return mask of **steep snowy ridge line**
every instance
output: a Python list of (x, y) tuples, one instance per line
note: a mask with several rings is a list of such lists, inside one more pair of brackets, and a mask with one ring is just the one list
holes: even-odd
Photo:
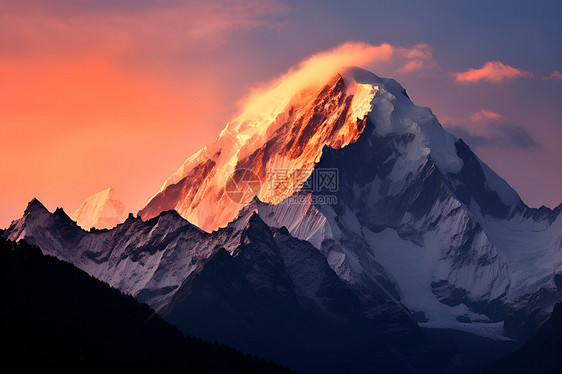
[(90, 274), (157, 307), (177, 288), (189, 273), (198, 267), (214, 250), (216, 244), (231, 241), (232, 230), (224, 230), (211, 237), (185, 220), (175, 212), (164, 212), (157, 217), (145, 222), (137, 218), (129, 218), (123, 223), (110, 230), (99, 230), (89, 233), (80, 228), (61, 210), (51, 214), (40, 202), (34, 200), (29, 205), (23, 218), (14, 222), (4, 234), (6, 238), (13, 240), (24, 239), (33, 244), (37, 244), (45, 253), (73, 263)]

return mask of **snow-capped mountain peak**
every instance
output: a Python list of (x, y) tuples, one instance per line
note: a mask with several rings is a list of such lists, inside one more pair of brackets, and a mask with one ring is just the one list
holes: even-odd
[[(372, 103), (373, 109), (369, 114), (372, 120), (376, 123), (375, 132), (377, 136), (384, 136), (388, 134), (415, 134), (418, 148), (418, 152), (409, 152), (408, 156), (424, 158), (430, 155), (439, 168), (445, 173), (458, 173), (462, 167), (463, 162), (457, 155), (455, 145), (456, 138), (444, 130), (432, 112), (429, 108), (413, 105), (404, 88), (394, 79), (384, 79), (364, 69), (354, 67), (346, 69), (343, 75), (347, 82), (353, 81), (359, 84), (380, 88)], [(392, 121), (391, 116), (401, 116), (401, 121)]]
[[(252, 197), (243, 202), (233, 199), (230, 189), (251, 174), (255, 182), (251, 192), (265, 202), (278, 202), (293, 194), (308, 177), (321, 156), (324, 146), (339, 149), (357, 140), (363, 129), (366, 116), (371, 110), (371, 103), (379, 86), (358, 83), (352, 80), (346, 81), (341, 74), (335, 74), (330, 81), (316, 87), (310, 87), (288, 98), (279, 98), (273, 103), (262, 103), (244, 112), (227, 126), (216, 140), (188, 159), (164, 184), (162, 188), (138, 214), (145, 219), (155, 216), (164, 210), (175, 209), (185, 218), (207, 231), (212, 231), (224, 226), (236, 218), (240, 210)], [(286, 173), (291, 182), (273, 186), (272, 177), (277, 171)]]
[[(414, 105), (401, 85), (393, 79), (385, 79), (363, 69), (351, 67), (335, 74), (331, 80), (315, 87), (305, 89), (289, 98), (278, 98), (269, 91), (268, 98), (275, 98), (274, 102), (253, 104), (225, 128), (218, 138), (190, 157), (164, 184), (161, 189), (138, 214), (144, 218), (154, 217), (162, 211), (175, 209), (185, 218), (208, 232), (224, 226), (236, 218), (239, 212), (255, 195), (263, 202), (276, 204), (290, 196), (300, 188), (321, 158), (325, 148), (341, 149), (358, 140), (364, 130), (367, 119), (376, 124), (372, 134), (378, 137), (395, 136), (408, 140), (394, 151), (402, 156), (394, 158), (397, 162), (390, 176), (390, 192), (397, 192), (407, 176), (415, 173), (418, 168), (429, 156), (442, 174), (457, 174), (463, 169), (463, 160), (459, 157), (455, 137), (443, 129), (429, 108)], [(254, 177), (254, 184), (249, 192), (250, 196), (243, 201), (233, 201), (229, 190), (248, 175)], [(489, 189), (511, 189), (492, 172), (487, 172)], [(512, 202), (514, 193), (510, 190), (499, 195)], [(278, 173), (283, 173), (284, 184), (277, 184), (275, 179)]]
[(98, 229), (115, 227), (118, 224), (123, 222), (127, 217), (127, 212), (124, 204), (118, 198), (114, 188), (108, 188), (91, 196), (83, 202), (75, 212), (73, 218), (82, 228), (89, 229), (93, 227)]

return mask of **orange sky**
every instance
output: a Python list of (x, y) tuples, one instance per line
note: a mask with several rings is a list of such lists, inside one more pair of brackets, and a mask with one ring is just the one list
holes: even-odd
[[(126, 203), (137, 205), (152, 194), (181, 161), (219, 131), (200, 110), (156, 69), (147, 72), (129, 71), (106, 60), (89, 57), (80, 57), (37, 64), (26, 59), (1, 62), (1, 82), (11, 89), (2, 91), (2, 121), (13, 125), (2, 129), (2, 161), (0, 165), (2, 208), (7, 210), (22, 209), (21, 202), (35, 196), (50, 206), (63, 206), (71, 209), (88, 196), (111, 185), (123, 191)], [(212, 85), (206, 81), (196, 84), (199, 99), (217, 112), (219, 96)], [(141, 182), (130, 188), (132, 180)]]
[[(116, 189), (129, 209), (136, 212), (186, 158), (216, 136), (221, 129), (152, 61), (152, 55), (159, 60), (220, 123), (224, 124), (237, 113), (239, 99), (251, 92), (251, 88), (280, 76), (296, 64), (314, 54), (331, 49), (347, 41), (363, 40), (371, 45), (390, 43), (394, 55), (384, 64), (369, 64), (365, 67), (382, 76), (393, 76), (405, 86), (415, 103), (430, 106), (445, 126), (459, 127), (470, 130), (475, 124), (471, 116), (483, 110), (500, 113), (503, 124), (523, 127), (541, 147), (496, 149), (483, 144), (476, 152), (518, 190), (530, 205), (555, 205), (561, 200), (562, 176), (559, 125), (560, 79), (544, 80), (556, 69), (559, 59), (543, 57), (540, 64), (528, 63), (531, 54), (520, 40), (512, 50), (491, 53), (482, 43), (471, 50), (471, 40), (456, 39), (447, 46), (442, 33), (431, 28), (442, 24), (448, 33), (461, 23), (438, 18), (424, 25), (403, 21), (398, 29), (393, 16), (408, 17), (406, 13), (391, 13), (376, 22), (358, 22), (357, 17), (367, 17), (368, 13), (355, 6), (325, 6), (307, 1), (299, 5), (276, 0), (184, 1), (57, 1), (29, 0), (14, 2), (0, 0), (0, 227), (6, 227), (12, 219), (20, 217), (28, 201), (37, 196), (51, 211), (60, 205), (71, 215), (84, 199), (111, 186)], [(468, 71), (481, 77), (491, 65), (496, 79), (455, 82), (455, 78)], [(464, 61), (457, 60), (464, 52), (452, 51), (457, 47), (471, 55)], [(479, 123), (480, 135), (496, 137)], [(525, 27), (520, 24), (513, 34)], [(514, 75), (514, 68), (524, 73)]]
[[(106, 12), (84, 14), (76, 10), (64, 12), (36, 2), (40, 9), (23, 7), (10, 8), (5, 4), (1, 18), (2, 51), (0, 59), (0, 104), (2, 127), (0, 171), (0, 224), (5, 226), (25, 209), (25, 202), (36, 196), (51, 209), (61, 205), (71, 214), (83, 199), (110, 186), (116, 187), (127, 206), (138, 208), (186, 158), (221, 131), (151, 60), (151, 54), (159, 55), (163, 64), (171, 60), (178, 38), (168, 39), (164, 29), (141, 42), (135, 39), (148, 31), (144, 22), (152, 20), (154, 26), (161, 26), (169, 17), (177, 21), (181, 14), (173, 15), (164, 10), (156, 14), (140, 10), (135, 17), (120, 18), (119, 13), (108, 18)], [(169, 68), (215, 116), (225, 121), (233, 107), (225, 104), (222, 88), (212, 76), (212, 65), (185, 68), (170, 64)]]

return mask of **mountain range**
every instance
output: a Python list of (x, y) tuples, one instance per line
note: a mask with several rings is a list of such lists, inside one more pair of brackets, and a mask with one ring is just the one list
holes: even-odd
[[(42, 252), (73, 264), (93, 276), (146, 303), (185, 333), (226, 343), (247, 352), (258, 353), (305, 372), (367, 372), (375, 366), (382, 371), (419, 371), (436, 369), (432, 361), (442, 347), (428, 338), (427, 329), (451, 329), (501, 341), (512, 339), (527, 341), (548, 318), (562, 294), (562, 204), (555, 209), (527, 207), (518, 194), (462, 141), (445, 131), (429, 108), (414, 105), (401, 84), (358, 68), (349, 68), (316, 87), (308, 87), (290, 97), (238, 116), (214, 141), (188, 159), (136, 215), (131, 214), (111, 229), (83, 230), (80, 226), (94, 226), (104, 203), (85, 204), (79, 226), (60, 208), (51, 214), (37, 199), (30, 202), (21, 219), (14, 221), (2, 236), (13, 241), (24, 240), (41, 248)], [(451, 364), (452, 356), (443, 355), (441, 369)]]

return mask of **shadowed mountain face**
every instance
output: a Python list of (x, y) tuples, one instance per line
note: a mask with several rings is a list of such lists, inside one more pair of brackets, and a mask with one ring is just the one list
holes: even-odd
[(497, 362), (489, 367), (486, 372), (491, 373), (505, 372), (514, 373), (527, 373), (531, 372), (550, 373), (558, 373), (562, 372), (562, 331), (562, 303), (558, 303), (555, 307), (549, 319), (536, 331), (532, 337), (523, 347)]
[[(373, 275), (389, 279), (398, 293), (397, 298), (411, 310), (423, 312), (424, 317), (421, 321), (432, 327), (450, 327), (471, 331), (472, 327), (462, 321), (493, 324), (504, 322), (504, 333), (512, 337), (525, 339), (548, 315), (553, 305), (562, 295), (556, 281), (558, 270), (552, 271), (552, 264), (562, 264), (562, 222), (559, 209), (531, 209), (524, 205), (513, 190), (474, 155), (461, 139), (455, 141), (454, 149), (463, 166), (458, 173), (444, 172), (431, 154), (406, 173), (402, 170), (418, 140), (419, 134), (378, 134), (376, 120), (368, 118), (362, 138), (342, 150), (326, 150), (316, 168), (339, 170), (339, 190), (331, 193), (338, 198), (335, 205), (312, 205), (309, 209), (312, 213), (295, 221), (285, 208), (269, 206), (263, 212), (281, 211), (280, 219), (265, 220), (272, 226), (293, 224), (291, 233), (300, 238), (310, 240), (324, 253), (337, 273), (367, 293), (377, 292), (381, 287), (369, 281)], [(376, 260), (380, 269), (364, 260), (353, 264), (355, 258), (364, 258), (369, 254)], [(312, 193), (318, 195), (329, 193), (325, 190)], [(318, 228), (303, 231), (301, 226)], [(279, 213), (266, 213), (275, 216)]]
[[(134, 295), (142, 301), (148, 301), (151, 306), (158, 307), (166, 296), (184, 280), (213, 250), (215, 245), (208, 235), (186, 221), (174, 212), (165, 212), (155, 219), (147, 222), (131, 217), (112, 230), (95, 230), (91, 232), (84, 231), (78, 226), (60, 209), (51, 214), (39, 201), (33, 200), (28, 206), (22, 219), (14, 223), (9, 230), (8, 238), (14, 240), (25, 239), (29, 242), (40, 246), (44, 254), (52, 255), (72, 263), (94, 276), (127, 293)], [(214, 237), (221, 243), (226, 240), (222, 236), (228, 237), (228, 233), (224, 232)]]
[(289, 372), (269, 362), (246, 356), (230, 348), (209, 343), (193, 338), (186, 338), (176, 329), (165, 322), (145, 304), (139, 304), (134, 298), (125, 295), (79, 270), (72, 265), (51, 257), (43, 256), (38, 248), (21, 241), (17, 244), (0, 238), (0, 318), (2, 326), (2, 338), (5, 343), (2, 354), (2, 366), (20, 371), (41, 369), (68, 372), (173, 372), (222, 373), (226, 371), (242, 373), (274, 373)]
[[(389, 341), (376, 326), (382, 322), (382, 317), (377, 321), (370, 320), (363, 314), (361, 301), (328, 265), (324, 257), (309, 243), (294, 238), (284, 229), (273, 231), (254, 213), (240, 237), (240, 244), (231, 255), (223, 249), (212, 255), (200, 271), (188, 278), (175, 294), (171, 302), (161, 312), (164, 317), (184, 331), (190, 331), (207, 339), (223, 341), (250, 352), (257, 352), (285, 363), (305, 372), (362, 372), (374, 367), (385, 372), (397, 370), (400, 366), (386, 345)], [(421, 331), (416, 331), (414, 322), (402, 314), (402, 325), (406, 328), (410, 325), (409, 336), (396, 336), (394, 340), (411, 340), (412, 345), (424, 341)], [(388, 303), (381, 299), (380, 303), (383, 308)]]

